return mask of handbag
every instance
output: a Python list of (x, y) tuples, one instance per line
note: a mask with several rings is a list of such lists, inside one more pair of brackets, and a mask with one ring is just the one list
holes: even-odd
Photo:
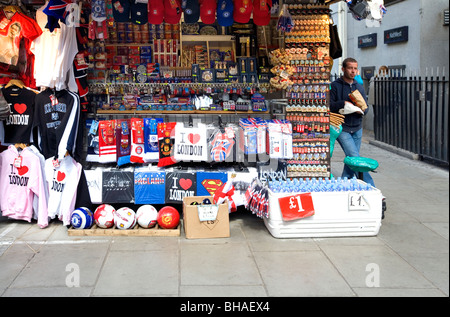
[(330, 38), (329, 55), (332, 59), (336, 59), (342, 57), (343, 50), (341, 44), (338, 33), (337, 25), (331, 25), (330, 23)]
[(349, 94), (349, 97), (351, 101), (363, 111), (365, 111), (367, 108), (368, 107), (365, 101), (365, 100), (359, 91), (358, 89), (355, 90)]

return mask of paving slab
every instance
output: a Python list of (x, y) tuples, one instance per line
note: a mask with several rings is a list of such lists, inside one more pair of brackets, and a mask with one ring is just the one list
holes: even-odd
[(255, 258), (269, 296), (281, 297), (326, 296), (353, 296), (355, 295), (348, 283), (325, 255), (319, 251), (294, 251), (292, 252), (255, 252)]
[(167, 251), (110, 251), (106, 259), (92, 295), (95, 296), (169, 296), (178, 295), (178, 282), (179, 278), (178, 255), (178, 249)]

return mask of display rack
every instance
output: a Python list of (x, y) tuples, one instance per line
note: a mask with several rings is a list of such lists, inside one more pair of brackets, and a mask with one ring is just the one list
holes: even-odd
[[(183, 51), (183, 47), (190, 46), (201, 43), (206, 43), (207, 61), (208, 65), (210, 65), (211, 61), (209, 52), (213, 49), (221, 49), (228, 48), (233, 52), (232, 57), (232, 61), (236, 61), (235, 51), (236, 53), (235, 44), (235, 37), (231, 35), (185, 35), (181, 34), (180, 41), (180, 51)], [(185, 65), (181, 64), (182, 67), (190, 66), (190, 64)]]
[(289, 52), (290, 84), (286, 89), (286, 96), (289, 101), (286, 107), (286, 118), (293, 123), (294, 158), (288, 161), (288, 177), (295, 178), (309, 178), (314, 177), (329, 178), (331, 174), (330, 161), (329, 98), (330, 71), (329, 62), (329, 10), (327, 6), (314, 6), (310, 8), (303, 8), (300, 13), (295, 6), (289, 5), (289, 11), (295, 24), (292, 31), (285, 34), (285, 49)]

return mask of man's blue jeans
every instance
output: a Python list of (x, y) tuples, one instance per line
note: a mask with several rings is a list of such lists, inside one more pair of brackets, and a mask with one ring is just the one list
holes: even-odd
[[(346, 132), (342, 131), (337, 140), (344, 152), (346, 156), (355, 157), (360, 157), (359, 153), (361, 144), (363, 129), (361, 129), (353, 133)], [(342, 177), (352, 178), (354, 176), (358, 177), (357, 173), (352, 170), (346, 165), (345, 165), (342, 173)], [(375, 187), (374, 182), (369, 172), (363, 172), (363, 181)]]

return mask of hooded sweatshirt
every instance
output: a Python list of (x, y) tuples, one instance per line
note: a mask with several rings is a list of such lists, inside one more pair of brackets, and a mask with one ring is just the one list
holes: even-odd
[[(34, 195), (38, 196), (38, 225), (42, 228), (48, 227), (48, 218), (47, 201), (45, 191), (45, 185), (40, 160), (30, 149), (26, 148), (19, 153), (14, 145), (10, 145), (7, 150), (0, 153), (0, 208), (3, 216), (9, 217), (14, 219), (23, 220), (30, 222), (33, 216), (33, 201)], [(21, 160), (19, 165), (14, 163), (16, 159)]]

